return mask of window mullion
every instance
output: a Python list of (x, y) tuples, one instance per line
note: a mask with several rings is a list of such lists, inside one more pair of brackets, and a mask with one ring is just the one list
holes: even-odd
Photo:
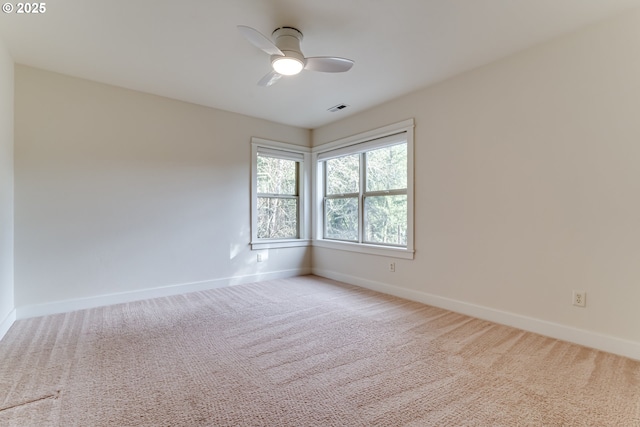
[(414, 248), (413, 233), (414, 208), (413, 169), (413, 119), (312, 148), (317, 168), (316, 187), (318, 194), (315, 211), (319, 220), (323, 220), (315, 226), (318, 235), (316, 244), (321, 247), (413, 259)]
[(323, 238), (326, 238), (327, 234), (327, 222), (326, 218), (327, 212), (327, 191), (328, 185), (327, 181), (328, 181), (327, 163), (325, 160), (323, 163), (323, 196), (324, 194), (323, 200), (323, 204), (322, 208), (323, 214)]
[(302, 182), (303, 178), (301, 172), (300, 162), (296, 162), (295, 167), (296, 171), (296, 181), (295, 185), (296, 199), (296, 213), (295, 211), (296, 217), (296, 238), (301, 238), (301, 219), (300, 215), (302, 208), (301, 203), (302, 203), (299, 197), (300, 193), (300, 186)]
[(360, 159), (359, 163), (360, 169), (360, 177), (358, 209), (358, 242), (363, 244), (364, 238), (364, 197), (366, 181), (366, 160), (365, 153), (360, 153), (359, 157)]
[(300, 246), (309, 246), (309, 232), (310, 178), (309, 173), (311, 156), (310, 149), (302, 146), (257, 138), (253, 137), (251, 141), (251, 250)]
[(293, 199), (297, 199), (300, 197), (297, 195), (291, 195), (272, 193), (259, 193), (258, 192), (257, 197), (262, 198), (272, 198)]
[[(269, 240), (284, 239), (299, 239), (300, 235), (300, 162), (297, 156), (290, 156), (283, 152), (282, 156), (274, 154), (273, 150), (267, 152), (256, 146), (255, 153), (256, 170), (255, 175), (257, 181), (261, 167), (265, 168), (262, 175), (267, 181), (265, 190), (270, 192), (262, 192), (256, 191), (256, 232), (252, 238)], [(259, 185), (256, 181), (256, 190)]]
[(359, 193), (347, 193), (343, 194), (335, 194), (327, 195), (326, 194), (325, 199), (334, 199), (353, 198), (357, 198), (359, 197)]
[(405, 188), (406, 189), (385, 190), (366, 192), (364, 194), (365, 197), (383, 196), (400, 195), (406, 195), (407, 193), (407, 189)]

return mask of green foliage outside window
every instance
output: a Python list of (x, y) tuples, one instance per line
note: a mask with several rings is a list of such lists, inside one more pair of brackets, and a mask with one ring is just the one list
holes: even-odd
[[(361, 240), (366, 243), (403, 246), (407, 246), (407, 144), (403, 143), (371, 150), (360, 154), (353, 154), (326, 160), (325, 221), (325, 238), (359, 242), (359, 228), (363, 228)], [(363, 203), (362, 218), (359, 207), (359, 203)]]
[(331, 239), (354, 241), (358, 240), (358, 197), (351, 197), (349, 198), (327, 199), (326, 204), (326, 228), (325, 237)]

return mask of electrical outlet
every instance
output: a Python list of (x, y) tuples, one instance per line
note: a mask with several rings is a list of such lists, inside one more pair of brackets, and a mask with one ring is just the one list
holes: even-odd
[(257, 262), (263, 262), (264, 258), (262, 253), (258, 253), (257, 256)]
[(574, 290), (573, 293), (573, 305), (579, 307), (586, 307), (586, 292), (584, 291)]
[(391, 262), (390, 264), (389, 262), (389, 271), (391, 272), (395, 272), (395, 262)]

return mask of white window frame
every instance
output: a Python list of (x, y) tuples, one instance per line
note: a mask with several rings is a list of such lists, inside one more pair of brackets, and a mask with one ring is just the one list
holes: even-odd
[[(251, 141), (251, 244), (251, 250), (305, 246), (310, 246), (310, 223), (311, 165), (311, 153), (309, 148), (292, 144), (253, 137)], [(272, 239), (258, 238), (258, 226), (257, 201), (258, 197), (257, 184), (257, 161), (259, 151), (268, 153), (274, 157), (299, 161), (298, 174), (298, 238)]]
[[(313, 203), (312, 234), (314, 246), (389, 257), (408, 259), (413, 259), (415, 251), (414, 246), (414, 119), (404, 121), (331, 142), (312, 148), (312, 159), (313, 175), (315, 179), (313, 187)], [(400, 247), (381, 244), (350, 242), (324, 238), (324, 214), (323, 205), (325, 178), (323, 162), (330, 158), (373, 150), (378, 147), (390, 145), (389, 141), (397, 139), (394, 135), (399, 136), (406, 140), (407, 146), (407, 243), (406, 247)]]

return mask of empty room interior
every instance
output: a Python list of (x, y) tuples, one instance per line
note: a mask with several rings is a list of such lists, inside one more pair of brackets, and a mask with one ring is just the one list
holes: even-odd
[(583, 425), (640, 426), (640, 0), (482, 0), (424, 1), (252, 0), (101, 2), (67, 0), (42, 3), (5, 2), (0, 19), (0, 425), (432, 426)]

